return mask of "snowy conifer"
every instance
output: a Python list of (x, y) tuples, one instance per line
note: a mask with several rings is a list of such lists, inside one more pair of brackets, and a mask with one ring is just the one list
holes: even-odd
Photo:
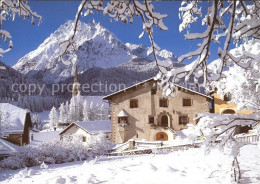
[(85, 100), (83, 106), (83, 121), (89, 121), (89, 109), (88, 105), (87, 100)]
[(63, 102), (59, 108), (60, 113), (59, 118), (59, 122), (62, 123), (66, 123), (66, 110), (64, 104)]
[(57, 126), (58, 120), (58, 115), (55, 107), (53, 107), (50, 112), (49, 117), (50, 121), (50, 125), (53, 127)]

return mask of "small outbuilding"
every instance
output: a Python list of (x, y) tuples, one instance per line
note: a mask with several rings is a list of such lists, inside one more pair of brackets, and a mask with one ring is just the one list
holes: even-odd
[(106, 136), (106, 138), (110, 140), (111, 134), (111, 121), (109, 120), (102, 120), (98, 121), (94, 121), (76, 122), (72, 123), (61, 132), (60, 133), (60, 139), (62, 140), (64, 136), (75, 135), (81, 136), (82, 138), (82, 142), (88, 142), (86, 141), (92, 137), (90, 136), (96, 135), (100, 133), (104, 133)]

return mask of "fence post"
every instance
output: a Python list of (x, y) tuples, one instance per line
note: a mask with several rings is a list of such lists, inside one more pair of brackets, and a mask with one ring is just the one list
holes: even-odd
[(129, 149), (133, 149), (135, 146), (135, 140), (133, 139), (131, 139), (127, 142), (129, 142)]

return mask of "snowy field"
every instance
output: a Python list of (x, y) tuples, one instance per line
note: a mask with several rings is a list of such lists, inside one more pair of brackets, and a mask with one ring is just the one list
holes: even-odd
[[(17, 184), (18, 183), (56, 183), (60, 184), (71, 183), (112, 183), (110, 184), (132, 183), (136, 184), (155, 183), (198, 184), (213, 184), (215, 183), (228, 184), (232, 183), (231, 178), (231, 170), (230, 166), (231, 158), (215, 150), (210, 156), (205, 156), (203, 151), (200, 149), (191, 149), (184, 151), (178, 151), (166, 154), (156, 154), (135, 156), (115, 157), (103, 157), (96, 159), (91, 159), (85, 162), (78, 162), (56, 165), (50, 165), (46, 167), (36, 167), (12, 171), (5, 171), (0, 173), (0, 181), (3, 183)], [(239, 159), (242, 172), (242, 184), (260, 184), (260, 146), (255, 146), (251, 145), (243, 147)]]

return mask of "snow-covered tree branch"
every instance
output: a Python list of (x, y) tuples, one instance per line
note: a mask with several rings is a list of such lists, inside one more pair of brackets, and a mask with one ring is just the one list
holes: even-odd
[(22, 17), (25, 19), (31, 19), (31, 24), (35, 25), (35, 19), (38, 19), (38, 22), (41, 23), (42, 17), (35, 12), (31, 10), (30, 6), (28, 5), (28, 1), (26, 0), (0, 0), (0, 8), (1, 12), (0, 17), (0, 36), (3, 41), (6, 42), (9, 40), (9, 45), (7, 49), (1, 48), (0, 49), (0, 56), (5, 53), (11, 50), (13, 46), (11, 34), (7, 31), (2, 29), (3, 25), (3, 21), (5, 21), (9, 19), (9, 18), (12, 19), (13, 22), (16, 16)]
[(239, 167), (238, 156), (240, 152), (240, 148), (249, 143), (240, 142), (236, 139), (235, 132), (239, 128), (248, 126), (257, 129), (258, 133), (260, 129), (258, 125), (260, 122), (260, 113), (255, 113), (247, 115), (237, 114), (224, 114), (203, 113), (201, 114), (197, 114), (197, 118), (195, 118), (200, 120), (196, 126), (189, 124), (189, 128), (183, 131), (193, 142), (200, 138), (205, 138), (203, 143), (206, 152), (210, 152), (212, 148), (218, 147), (220, 150), (229, 149), (229, 153), (233, 158), (234, 179), (237, 181), (240, 179), (241, 175)]
[(224, 77), (217, 81), (211, 82), (211, 87), (218, 89), (218, 93), (223, 97), (228, 94), (232, 97), (230, 102), (236, 104), (239, 110), (244, 109), (250, 109), (254, 111), (260, 111), (260, 81), (259, 82), (260, 74), (259, 70), (260, 66), (259, 57), (260, 40), (251, 40), (230, 51), (234, 55), (238, 57), (242, 56), (245, 52), (255, 57), (254, 59), (249, 58), (246, 60), (250, 60), (250, 66), (247, 70), (237, 65), (230, 67), (229, 70), (223, 72)]

